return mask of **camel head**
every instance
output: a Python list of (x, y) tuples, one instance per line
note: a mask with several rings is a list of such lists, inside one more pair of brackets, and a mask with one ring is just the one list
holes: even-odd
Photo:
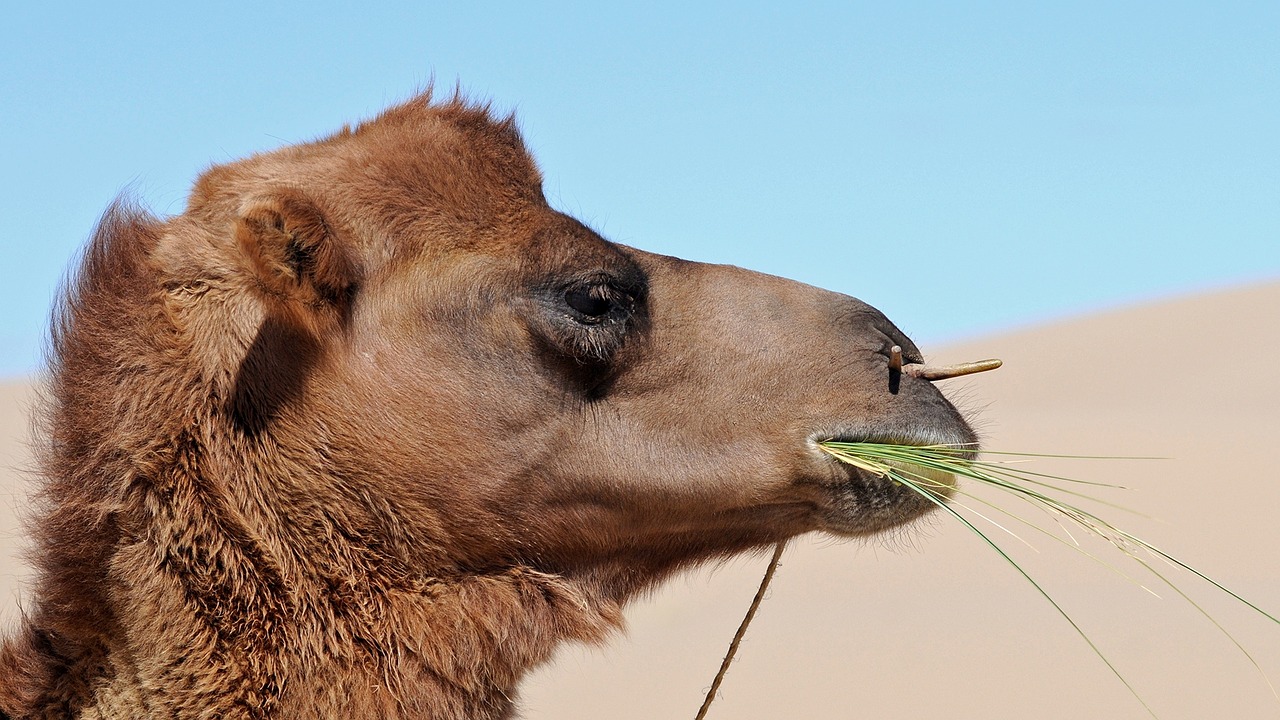
[(419, 97), (349, 131), (210, 169), (196, 183), (185, 213), (162, 221), (118, 206), (104, 220), (55, 323), (44, 465), (47, 508), (35, 527), (41, 579), (25, 640), (0, 653), (0, 663), (25, 679), (0, 688), (0, 709), (97, 708), (95, 717), (161, 707), (177, 717), (194, 708), (254, 708), (257, 714), (400, 713), (430, 707), (432, 717), (503, 717), (519, 677), (563, 639), (599, 639), (618, 623), (617, 606), (682, 567), (817, 531), (844, 537), (874, 534), (921, 516), (931, 505), (911, 491), (827, 457), (816, 443), (830, 439), (926, 444), (974, 442), (974, 433), (923, 371), (920, 351), (886, 316), (857, 299), (734, 267), (689, 262), (618, 245), (546, 203), (537, 170), (514, 125), (462, 101), (435, 103)]
[(480, 568), (519, 563), (562, 574), (633, 583), (691, 561), (731, 553), (814, 530), (845, 536), (872, 534), (918, 517), (930, 504), (892, 483), (830, 460), (814, 443), (830, 438), (918, 443), (969, 443), (975, 438), (957, 411), (927, 379), (890, 373), (894, 346), (908, 364), (923, 360), (914, 344), (880, 312), (857, 299), (738, 268), (689, 262), (615, 244), (545, 202), (538, 172), (512, 125), (457, 104), (441, 107), (418, 101), (401, 106), (350, 133), (215, 169), (201, 180), (179, 231), (161, 241), (174, 288), (202, 282), (211, 267), (190, 261), (197, 254), (240, 272), (234, 301), (190, 310), (189, 330), (210, 344), (191, 351), (233, 371), (228, 416), (243, 432), (308, 453), (323, 449), (310, 473), (334, 501), (367, 494), (385, 506), (387, 542), (402, 548), (409, 567)]

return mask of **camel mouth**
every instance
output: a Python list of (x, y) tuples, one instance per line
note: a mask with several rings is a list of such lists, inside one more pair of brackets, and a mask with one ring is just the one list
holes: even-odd
[(947, 428), (919, 429), (909, 432), (886, 432), (873, 430), (843, 429), (837, 431), (813, 432), (807, 438), (807, 442), (812, 452), (819, 454), (826, 460), (835, 461), (821, 446), (825, 443), (836, 443), (924, 447), (945, 447), (964, 448), (975, 451), (978, 447), (977, 440), (968, 429), (945, 427)]
[[(814, 444), (827, 460), (854, 471), (858, 471), (897, 485), (903, 485), (886, 472), (863, 468), (839, 460), (820, 448), (823, 443), (861, 444), (891, 446), (930, 447), (941, 447), (963, 449), (967, 452), (977, 450), (978, 443), (946, 432), (944, 434), (922, 434), (909, 437), (881, 435), (840, 435), (814, 440)], [(883, 464), (886, 470), (891, 470), (907, 479), (935, 489), (945, 497), (950, 497), (956, 488), (957, 479), (954, 473), (921, 466), (907, 461), (885, 460)]]
[[(836, 535), (863, 536), (879, 533), (908, 523), (924, 516), (954, 495), (959, 481), (953, 473), (903, 462), (885, 461), (861, 466), (839, 460), (823, 449), (821, 444), (827, 442), (926, 447), (931, 446), (977, 447), (970, 439), (950, 432), (899, 434), (840, 432), (814, 435), (808, 439), (813, 452), (819, 455), (834, 481), (827, 486), (828, 503), (823, 513), (823, 529)], [(912, 482), (903, 482), (897, 478), (904, 478)]]

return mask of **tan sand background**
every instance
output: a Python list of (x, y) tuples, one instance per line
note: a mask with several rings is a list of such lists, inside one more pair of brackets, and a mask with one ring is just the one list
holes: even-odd
[[(1033, 467), (1093, 481), (1122, 483), (1131, 489), (1107, 494), (1108, 499), (1143, 511), (1150, 519), (1095, 505), (1090, 507), (1280, 615), (1280, 471), (1280, 282), (1091, 315), (939, 349), (929, 359), (942, 363), (1001, 356), (1007, 366), (996, 373), (948, 382), (947, 391), (974, 416), (990, 448), (1057, 453), (1162, 456), (1171, 459), (1147, 461), (1041, 461)], [(793, 543), (724, 687), (711, 718), (937, 718), (960, 719), (1142, 718), (1150, 716), (1074, 631), (1030, 585), (964, 528), (940, 515), (901, 534), (857, 543), (810, 537)], [(1247, 657), (1188, 603), (1119, 554), (1095, 543), (1085, 547), (1143, 580), (1159, 600), (1115, 572), (1003, 516), (1000, 521), (1037, 547), (1038, 553), (995, 528), (989, 531), (1066, 609), (1161, 718), (1280, 718), (1280, 703)], [(524, 718), (692, 718), (763, 570), (764, 558), (745, 558), (680, 577), (629, 611), (629, 633), (604, 648), (568, 648), (527, 683), (523, 694)], [(23, 506), (26, 422), (30, 388), (12, 382), (0, 387), (0, 597), (7, 622), (14, 616), (26, 570), (16, 557), (20, 538), (13, 512)], [(1280, 629), (1186, 573), (1159, 566), (1249, 649), (1263, 670), (1280, 682)], [(1023, 507), (1019, 513), (1051, 529), (1055, 521)]]

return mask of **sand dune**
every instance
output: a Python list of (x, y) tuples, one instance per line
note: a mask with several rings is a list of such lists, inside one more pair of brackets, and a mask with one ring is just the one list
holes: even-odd
[[(1006, 360), (1005, 369), (966, 381), (950, 381), (948, 391), (976, 416), (988, 447), (1058, 453), (1171, 457), (1153, 461), (1044, 461), (1036, 467), (1132, 488), (1106, 497), (1151, 516), (1143, 517), (1103, 507), (1098, 512), (1215, 577), (1273, 612), (1280, 612), (1280, 477), (1270, 453), (1280, 435), (1280, 374), (1266, 371), (1280, 362), (1280, 282), (1089, 316), (940, 349), (930, 359), (948, 362), (995, 356)], [(965, 529), (941, 516), (894, 537), (855, 544), (808, 537), (793, 544), (711, 715), (716, 718), (1144, 718), (1149, 714), (1064, 619), (1028, 583)], [(1050, 591), (1161, 718), (1276, 718), (1280, 707), (1259, 671), (1222, 633), (1158, 579), (1141, 576), (1159, 600), (1117, 573), (1008, 518), (1000, 518), (1039, 552), (996, 530), (990, 532)], [(630, 632), (604, 649), (569, 648), (525, 687), (525, 718), (691, 718), (763, 570), (764, 558), (744, 559), (684, 576), (629, 612)], [(1280, 630), (1190, 576), (1160, 565), (1251, 652), (1263, 670), (1280, 681)], [(6, 471), (0, 493), (0, 541), (9, 560), (0, 567), (0, 592), (10, 618), (24, 569), (16, 562), (12, 510), (23, 502), (16, 474)], [(22, 406), (30, 392), (24, 385), (0, 386), (0, 462), (7, 468), (24, 465)], [(1049, 529), (1053, 520), (1022, 511)], [(1102, 553), (1121, 568), (1122, 555)], [(1123, 567), (1137, 578), (1141, 567)]]

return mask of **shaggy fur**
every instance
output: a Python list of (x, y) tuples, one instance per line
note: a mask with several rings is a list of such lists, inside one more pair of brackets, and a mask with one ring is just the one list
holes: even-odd
[(209, 170), (195, 185), (185, 213), (162, 221), (121, 203), (107, 211), (55, 316), (41, 462), (45, 481), (35, 524), (36, 601), (0, 650), (0, 710), (10, 718), (511, 717), (518, 680), (563, 641), (599, 642), (620, 625), (622, 604), (680, 568), (817, 529), (849, 536), (876, 532), (920, 515), (924, 501), (822, 457), (812, 441), (828, 437), (969, 442), (973, 434), (929, 383), (906, 378), (894, 394), (887, 389), (886, 352), (896, 343), (917, 359), (915, 347), (878, 312), (851, 298), (729, 267), (693, 264), (617, 246), (545, 204), (539, 175), (510, 118), (496, 121), (484, 107), (416, 98), (351, 131)]

